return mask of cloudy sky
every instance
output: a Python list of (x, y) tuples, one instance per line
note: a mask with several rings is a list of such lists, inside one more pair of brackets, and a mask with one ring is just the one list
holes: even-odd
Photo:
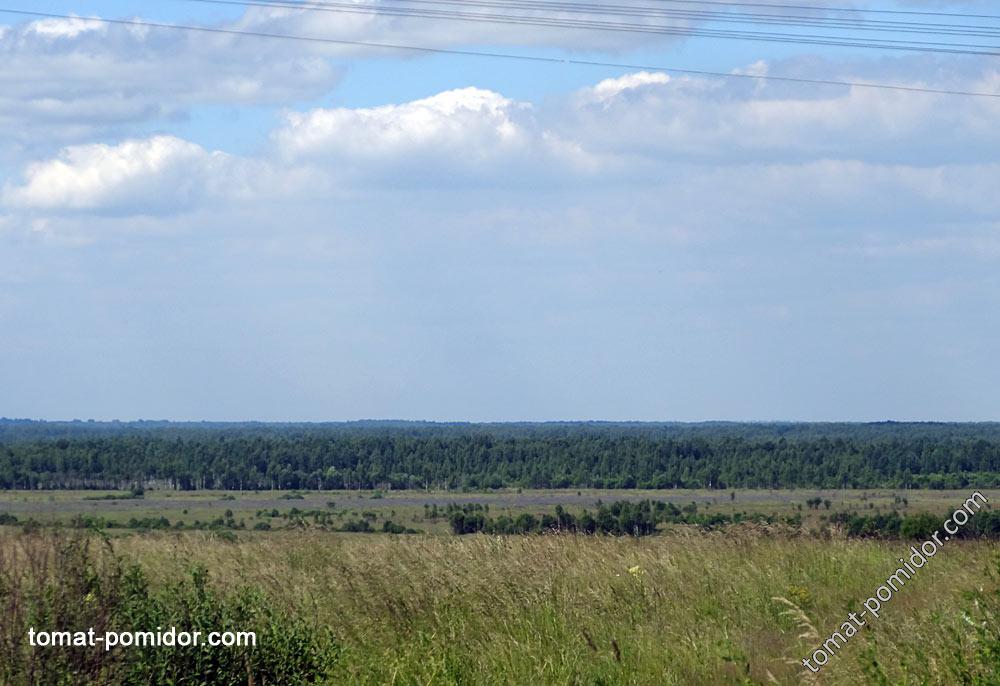
[[(519, 61), (97, 23), (88, 16), (452, 49), (1000, 93), (1000, 58), (780, 44), (190, 2), (6, 2), (1, 7), (83, 16), (62, 20), (0, 13), (0, 417), (333, 420), (367, 418), (458, 420), (635, 419), (978, 420), (1000, 418), (1000, 99), (673, 74), (652, 70)], [(842, 2), (838, 6), (988, 14), (991, 2)]]

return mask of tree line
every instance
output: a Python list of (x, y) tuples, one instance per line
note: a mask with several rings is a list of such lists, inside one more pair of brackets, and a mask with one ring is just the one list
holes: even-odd
[(619, 501), (610, 504), (598, 503), (596, 511), (592, 513), (585, 509), (577, 516), (557, 504), (554, 515), (525, 513), (490, 517), (486, 506), (479, 504), (449, 505), (446, 511), (452, 531), (458, 535), (480, 533), (500, 535), (562, 533), (593, 534), (620, 536), (647, 536), (655, 533), (660, 523), (696, 525), (708, 530), (744, 522), (767, 524), (781, 523), (795, 527), (801, 526), (802, 520), (798, 515), (782, 517), (760, 513), (698, 513), (696, 502), (680, 507), (675, 504), (647, 499), (639, 502)]
[[(611, 504), (599, 503), (595, 512), (585, 510), (575, 515), (558, 505), (554, 514), (521, 513), (516, 516), (506, 515), (490, 517), (488, 507), (481, 504), (450, 504), (445, 511), (453, 532), (458, 535), (480, 533), (499, 535), (569, 533), (626, 536), (647, 536), (656, 533), (659, 524), (695, 525), (707, 530), (743, 523), (782, 524), (795, 529), (802, 528), (803, 521), (800, 515), (782, 516), (760, 513), (699, 513), (695, 502), (682, 507), (661, 501), (644, 500), (640, 502), (619, 501)], [(848, 538), (925, 539), (941, 529), (945, 516), (926, 513), (906, 515), (893, 511), (866, 515), (848, 512), (838, 512), (821, 519), (830, 525), (840, 528)], [(1000, 511), (984, 510), (969, 518), (968, 523), (950, 536), (968, 539), (1000, 539)]]
[[(848, 537), (866, 538), (905, 539), (927, 539), (936, 531), (940, 531), (945, 517), (924, 513), (906, 516), (896, 511), (865, 515), (856, 513), (838, 512), (830, 516), (829, 522), (843, 526)], [(1000, 511), (982, 511), (971, 517), (966, 526), (959, 527), (956, 533), (950, 533), (950, 537), (968, 539), (983, 538), (1000, 539)]]
[(669, 489), (674, 488), (936, 488), (995, 487), (1000, 485), (1000, 431), (997, 424), (604, 424), (600, 423), (512, 424), (440, 424), (393, 422), (305, 425), (148, 423), (113, 425), (98, 423), (47, 423), (0, 420), (0, 489), (118, 489), (141, 488), (253, 490), (571, 488)]

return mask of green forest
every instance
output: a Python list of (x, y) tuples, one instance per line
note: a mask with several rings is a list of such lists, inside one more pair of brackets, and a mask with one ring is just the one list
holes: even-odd
[(922, 488), (941, 489), (1000, 486), (1000, 424), (894, 423), (861, 424), (729, 423), (673, 424), (615, 423), (443, 424), (412, 422), (362, 422), (331, 424), (251, 424), (139, 422), (46, 422), (0, 419), (0, 489), (119, 489), (138, 488), (262, 490), (281, 489), (331, 489), (669, 488)]

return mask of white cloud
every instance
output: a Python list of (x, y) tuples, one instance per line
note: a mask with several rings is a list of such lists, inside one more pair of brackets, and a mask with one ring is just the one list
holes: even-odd
[(170, 136), (159, 136), (144, 140), (128, 140), (114, 146), (99, 144), (67, 147), (58, 158), (30, 164), (25, 171), (23, 184), (6, 184), (1, 197), (7, 206), (24, 210), (47, 211), (86, 210), (118, 211), (145, 214), (174, 211), (188, 207), (219, 191), (221, 186), (233, 187), (235, 175), (239, 176), (240, 161), (219, 151), (210, 152), (192, 143)]
[[(37, 149), (93, 140), (143, 135), (140, 125), (183, 117), (190, 108), (203, 104), (244, 105), (308, 101), (330, 93), (340, 76), (330, 57), (383, 55), (386, 51), (358, 46), (284, 41), (101, 24), (85, 17), (68, 19), (43, 19), (0, 30), (0, 128), (8, 132), (5, 144)], [(1000, 113), (1000, 103), (986, 101), (949, 109), (933, 98), (857, 90), (830, 98), (836, 90), (817, 90), (757, 82), (735, 83), (643, 72), (606, 80), (578, 94), (580, 102), (589, 101), (596, 110), (592, 143), (607, 139), (611, 147), (624, 144), (638, 132), (645, 132), (653, 150), (685, 151), (734, 148), (756, 152), (802, 144), (817, 149), (838, 147), (846, 137), (876, 129), (897, 140), (918, 132), (921, 125), (944, 132), (970, 126), (981, 135), (1000, 136), (992, 123)], [(635, 47), (636, 35), (555, 29), (551, 30), (370, 15), (255, 7), (224, 27), (338, 39), (424, 45), (432, 47), (529, 44), (593, 50), (615, 50)], [(981, 69), (970, 78), (957, 63), (938, 63), (920, 57), (880, 61), (881, 79), (988, 90), (1000, 84), (999, 70)], [(761, 60), (740, 71), (810, 76), (820, 73), (849, 79), (857, 74), (845, 65), (814, 60), (773, 65)], [(607, 109), (625, 112), (614, 128), (602, 125)], [(515, 126), (521, 125), (509, 106), (505, 106)], [(392, 51), (392, 57), (413, 58), (408, 53)], [(379, 8), (382, 4), (365, 0), (361, 4)]]
[[(6, 206), (36, 212), (170, 212), (257, 192), (269, 199), (293, 196), (307, 202), (329, 202), (334, 193), (389, 193), (388, 188), (414, 187), (446, 193), (458, 184), (508, 191), (518, 186), (524, 199), (546, 192), (583, 193), (588, 202), (614, 190), (642, 188), (654, 193), (654, 203), (671, 203), (670, 225), (694, 236), (714, 218), (716, 228), (730, 222), (751, 226), (779, 206), (788, 217), (823, 210), (831, 222), (873, 223), (889, 212), (898, 218), (961, 213), (986, 221), (999, 209), (991, 189), (1000, 177), (1000, 168), (991, 161), (1000, 147), (1000, 133), (971, 134), (958, 123), (979, 121), (996, 103), (856, 89), (794, 95), (777, 87), (744, 89), (743, 84), (639, 72), (608, 79), (565, 98), (534, 105), (480, 88), (462, 88), (403, 103), (361, 108), (320, 108), (288, 113), (261, 157), (247, 159), (214, 152), (170, 136), (126, 141), (118, 145), (76, 145), (25, 168), (22, 181), (8, 182), (2, 197)], [(792, 188), (807, 195), (808, 203), (783, 203)], [(646, 226), (645, 220), (622, 217), (618, 226)], [(956, 127), (935, 138), (929, 135), (948, 121)], [(713, 198), (721, 194), (727, 199), (721, 207)], [(900, 207), (899, 197), (912, 198)]]
[(353, 172), (365, 174), (406, 174), (409, 183), (435, 184), (440, 175), (460, 171), (465, 179), (480, 178), (518, 182), (518, 173), (536, 178), (547, 169), (558, 168), (563, 173), (594, 173), (600, 162), (587, 154), (580, 143), (539, 125), (532, 105), (512, 100), (492, 91), (475, 88), (461, 88), (406, 103), (368, 108), (333, 108), (289, 113), (283, 126), (271, 136), (278, 155), (288, 162), (303, 161), (326, 166), (343, 180)]
[(25, 33), (33, 33), (50, 39), (69, 38), (74, 38), (85, 32), (95, 31), (102, 32), (106, 31), (107, 25), (91, 18), (72, 17), (74, 18), (47, 18), (29, 23), (26, 27)]
[(139, 133), (137, 127), (148, 122), (182, 117), (189, 108), (204, 104), (240, 105), (273, 104), (319, 96), (330, 91), (339, 80), (339, 70), (317, 51), (307, 47), (290, 51), (285, 42), (140, 27), (102, 24), (86, 18), (38, 20), (6, 29), (0, 42), (0, 127), (6, 134), (3, 144), (43, 148), (54, 143), (58, 145)]
[(275, 134), (274, 139), (284, 153), (294, 156), (312, 156), (332, 153), (360, 158), (405, 154), (418, 150), (427, 151), (456, 150), (479, 157), (487, 156), (502, 147), (523, 145), (528, 134), (524, 125), (517, 121), (531, 108), (493, 92), (476, 88), (466, 88), (444, 92), (424, 99), (398, 105), (354, 109), (347, 108), (317, 109), (303, 113), (288, 113), (286, 126)]
[[(317, 98), (331, 91), (341, 74), (328, 58), (380, 55), (409, 58), (409, 53), (361, 46), (286, 41), (135, 26), (102, 24), (94, 17), (44, 18), (0, 29), (0, 126), (9, 133), (8, 142), (25, 145), (66, 144), (109, 135), (136, 134), (136, 125), (183, 115), (189, 107), (201, 104), (276, 104)], [(274, 8), (250, 7), (239, 19), (217, 26), (236, 30), (435, 47), (482, 45), (537, 45), (592, 50), (621, 50), (672, 38), (568, 29), (553, 29), (456, 21), (433, 21), (380, 14), (359, 14)], [(358, 5), (380, 10), (382, 2), (364, 0)]]
[(581, 94), (585, 100), (589, 99), (606, 104), (625, 93), (646, 87), (664, 85), (670, 82), (670, 76), (664, 73), (653, 73), (643, 71), (624, 75), (620, 77), (605, 79), (594, 86), (583, 90)]
[[(686, 77), (667, 78), (642, 72), (608, 80), (579, 92), (571, 104), (554, 114), (592, 154), (629, 154), (650, 159), (679, 158), (711, 160), (716, 162), (781, 161), (832, 158), (860, 159), (881, 163), (912, 162), (920, 158), (923, 164), (953, 162), (958, 158), (988, 161), (1000, 142), (1000, 129), (985, 125), (1000, 116), (1000, 100), (984, 98), (970, 98), (842, 86), (809, 86)], [(977, 89), (997, 72), (987, 68), (979, 74), (956, 76), (950, 87)], [(860, 80), (849, 72), (834, 73), (845, 67), (826, 63), (823, 68), (845, 81)], [(920, 85), (920, 79), (895, 76), (885, 80)], [(751, 71), (766, 69), (758, 63)], [(782, 72), (795, 72), (791, 67), (783, 67)]]

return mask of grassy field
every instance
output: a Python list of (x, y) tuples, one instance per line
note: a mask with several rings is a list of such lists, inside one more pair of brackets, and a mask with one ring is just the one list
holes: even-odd
[[(68, 523), (77, 515), (95, 516), (124, 526), (131, 519), (166, 517), (172, 525), (210, 522), (231, 513), (232, 520), (249, 528), (259, 521), (273, 521), (261, 511), (286, 513), (293, 508), (305, 511), (323, 510), (343, 520), (367, 516), (377, 523), (388, 519), (426, 533), (445, 533), (449, 530), (445, 518), (430, 519), (424, 506), (444, 507), (449, 503), (480, 503), (489, 506), (492, 514), (551, 513), (557, 503), (574, 510), (594, 507), (597, 502), (650, 499), (671, 502), (681, 506), (695, 502), (702, 512), (730, 513), (735, 512), (764, 513), (779, 516), (802, 515), (806, 526), (818, 524), (824, 516), (841, 511), (868, 513), (896, 509), (903, 513), (929, 512), (943, 515), (968, 498), (968, 491), (879, 489), (859, 490), (649, 490), (509, 490), (480, 492), (368, 491), (243, 491), (146, 491), (140, 499), (102, 500), (127, 494), (114, 491), (0, 491), (0, 513), (7, 512), (21, 519), (32, 519), (44, 523)], [(809, 509), (805, 504), (811, 497), (830, 501), (830, 508)], [(1000, 490), (982, 490), (991, 502), (1000, 502)]]
[[(817, 676), (800, 663), (897, 569), (896, 560), (908, 550), (909, 542), (826, 538), (784, 528), (746, 525), (708, 533), (679, 526), (646, 538), (569, 535), (489, 536), (347, 534), (316, 529), (238, 532), (227, 539), (209, 531), (118, 532), (109, 542), (115, 553), (142, 567), (152, 588), (165, 588), (199, 564), (209, 569), (209, 585), (224, 595), (244, 586), (257, 587), (283, 615), (301, 618), (311, 627), (330, 627), (340, 649), (328, 683), (399, 684), (855, 684), (918, 684), (997, 683), (996, 616), (989, 616), (999, 546), (986, 541), (954, 542), (941, 550)], [(81, 501), (81, 494), (4, 494), (0, 511), (35, 502), (64, 504), (68, 509), (49, 511), (64, 517), (85, 502), (116, 513), (123, 503), (154, 513), (203, 512), (206, 517), (225, 507), (251, 517), (263, 500), (260, 494), (234, 494), (235, 500), (220, 500), (223, 494), (147, 496), (141, 501)], [(423, 521), (424, 503), (405, 493), (372, 498), (370, 493), (308, 495), (320, 502), (274, 499), (278, 508), (313, 506), (330, 499), (348, 511), (378, 510), (380, 517), (394, 511), (396, 520), (437, 531)], [(666, 493), (687, 502), (721, 496), (711, 507), (791, 511), (816, 492), (775, 492), (754, 500), (751, 493)], [(898, 493), (831, 493), (832, 508), (891, 508)], [(909, 491), (907, 506), (945, 514), (968, 495)], [(477, 495), (503, 500), (492, 507), (544, 511), (541, 492)], [(27, 535), (15, 527), (0, 527), (0, 547), (16, 548)], [(614, 499), (617, 494), (583, 492), (579, 497)], [(432, 494), (430, 502), (446, 503), (445, 494)], [(986, 618), (989, 629), (984, 636), (976, 630)], [(474, 494), (459, 494), (457, 502), (468, 502)]]
[[(211, 583), (225, 590), (249, 584), (259, 587), (284, 610), (318, 626), (329, 626), (343, 649), (329, 683), (404, 684), (633, 684), (808, 683), (814, 678), (799, 663), (891, 573), (903, 544), (773, 538), (755, 530), (720, 534), (676, 534), (641, 539), (568, 536), (485, 537), (402, 537), (301, 532), (246, 536), (233, 545), (204, 533), (150, 534), (115, 539), (115, 549), (147, 570), (152, 584), (167, 584), (197, 562), (208, 566)], [(962, 592), (992, 586), (988, 572), (999, 550), (992, 544), (971, 542), (943, 550), (887, 607), (881, 619), (859, 634), (823, 671), (817, 683), (954, 684), (975, 657), (974, 636), (964, 617), (971, 605)]]

